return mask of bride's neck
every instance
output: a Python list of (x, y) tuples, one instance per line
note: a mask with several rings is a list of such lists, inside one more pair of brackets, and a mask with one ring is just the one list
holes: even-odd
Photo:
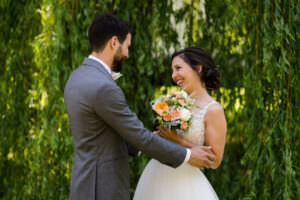
[(212, 99), (212, 98), (208, 93), (205, 87), (200, 87), (196, 89), (191, 93), (192, 98), (193, 96), (199, 104), (205, 104), (211, 101)]

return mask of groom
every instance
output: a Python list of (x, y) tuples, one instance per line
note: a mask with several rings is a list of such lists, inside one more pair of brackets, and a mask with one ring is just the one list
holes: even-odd
[(65, 87), (64, 97), (74, 144), (74, 164), (71, 177), (70, 200), (128, 200), (130, 196), (129, 193), (129, 175), (128, 152), (126, 141), (149, 156), (154, 158), (167, 165), (173, 167), (177, 167), (186, 162), (198, 167), (209, 166), (211, 162), (215, 159), (214, 155), (202, 148), (197, 148), (187, 149), (158, 136), (145, 129), (142, 123), (129, 108), (126, 102), (123, 92), (115, 82), (112, 76), (112, 70), (117, 65), (118, 67), (123, 58), (128, 58), (129, 54), (128, 49), (131, 43), (131, 34), (127, 25), (116, 16), (108, 14), (104, 14), (95, 17), (93, 22), (89, 29), (88, 37), (92, 50), (92, 54), (82, 62), (84, 63), (72, 73)]

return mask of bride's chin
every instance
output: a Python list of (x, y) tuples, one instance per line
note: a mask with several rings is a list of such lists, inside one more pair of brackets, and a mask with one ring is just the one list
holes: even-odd
[(185, 92), (189, 95), (193, 96), (193, 95), (195, 92), (196, 91), (192, 89), (187, 87), (188, 88), (184, 88)]
[(192, 93), (192, 91), (188, 90), (190, 89), (184, 88), (182, 89), (186, 91), (185, 92), (189, 95), (193, 94)]

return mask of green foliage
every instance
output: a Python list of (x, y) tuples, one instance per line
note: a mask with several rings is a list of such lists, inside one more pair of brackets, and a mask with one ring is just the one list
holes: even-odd
[[(299, 126), (299, 71), (299, 15), (300, 5), (298, 0), (264, 0), (238, 1), (232, 0), (212, 1), (191, 0), (182, 2), (169, 0), (133, 1), (108, 0), (98, 1), (62, 0), (26, 1), (13, 1), (1, 0), (0, 5), (0, 65), (0, 119), (0, 199), (67, 199), (69, 191), (69, 180), (72, 167), (73, 145), (63, 98), (63, 89), (69, 75), (90, 52), (87, 37), (87, 30), (95, 15), (101, 13), (113, 13), (128, 22), (133, 30), (133, 39), (129, 58), (125, 63), (122, 71), (124, 75), (118, 82), (125, 92), (129, 105), (149, 129), (153, 129), (153, 115), (150, 103), (156, 91), (162, 86), (172, 86), (169, 54), (180, 47), (180, 35), (183, 35), (183, 46), (198, 45), (209, 51), (219, 67), (222, 75), (222, 85), (221, 90), (213, 94), (224, 106), (228, 124), (227, 144), (222, 165), (216, 170), (205, 170), (208, 177), (221, 199), (300, 199)], [(149, 158), (143, 155), (130, 159), (132, 192), (143, 169)], [(174, 25), (184, 23), (184, 28)]]
[(40, 3), (31, 2), (23, 0), (19, 1), (0, 1), (0, 14), (1, 18), (0, 25), (1, 32), (0, 33), (0, 66), (0, 116), (1, 120), (0, 131), (0, 198), (7, 199), (21, 199), (24, 193), (32, 193), (23, 186), (33, 177), (29, 174), (32, 170), (30, 165), (32, 161), (28, 159), (28, 152), (31, 145), (31, 136), (30, 131), (32, 122), (36, 116), (34, 110), (30, 109), (30, 105), (28, 99), (30, 95), (30, 90), (34, 81), (33, 73), (37, 68), (34, 62), (34, 53), (31, 45), (35, 36), (40, 32), (40, 16), (36, 13)]

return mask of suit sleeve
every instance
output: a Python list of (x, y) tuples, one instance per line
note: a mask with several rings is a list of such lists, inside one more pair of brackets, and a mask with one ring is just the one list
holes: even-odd
[(132, 146), (130, 143), (126, 142), (127, 147), (128, 151), (128, 155), (133, 156), (137, 156), (139, 151), (139, 150)]
[(94, 107), (97, 114), (100, 117), (129, 143), (149, 156), (158, 160), (163, 163), (168, 165), (172, 167), (178, 167), (184, 160), (187, 152), (185, 148), (181, 146), (170, 141), (160, 137), (152, 133), (145, 128), (142, 123), (137, 117), (135, 113), (131, 112), (126, 102), (125, 96), (122, 91), (119, 87), (112, 84), (106, 84), (106, 85), (97, 90), (96, 98), (94, 103)]

